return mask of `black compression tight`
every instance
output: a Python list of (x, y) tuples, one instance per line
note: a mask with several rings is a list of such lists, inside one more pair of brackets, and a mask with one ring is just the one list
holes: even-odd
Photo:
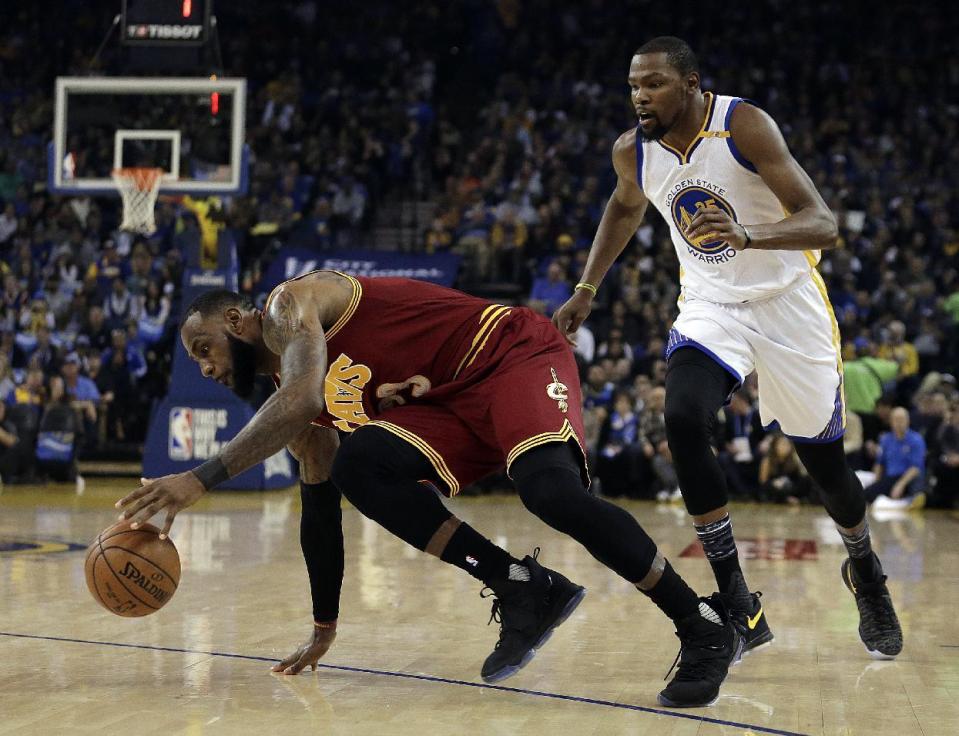
[(425, 456), (413, 446), (380, 427), (368, 426), (357, 430), (342, 442), (331, 469), (331, 480), (360, 512), (416, 548), (425, 550), (433, 534), (452, 516), (434, 492), (424, 487), (418, 480), (434, 478), (435, 472)]
[(656, 545), (628, 511), (589, 493), (582, 482), (579, 463), (570, 444), (550, 443), (525, 452), (514, 461), (510, 470), (521, 499), (528, 509), (551, 527), (577, 540), (598, 560), (632, 583), (640, 582), (649, 572), (656, 554)]
[[(688, 513), (695, 516), (704, 515), (727, 504), (728, 500), (726, 484), (723, 472), (711, 449), (710, 440), (717, 414), (736, 384), (732, 375), (708, 355), (695, 348), (680, 348), (670, 357), (666, 379), (666, 404), (665, 413), (667, 437)], [(797, 453), (812, 478), (819, 485), (824, 507), (836, 523), (845, 528), (852, 528), (862, 521), (865, 513), (865, 502), (861, 483), (846, 461), (842, 442), (840, 438), (827, 443), (795, 442)]]
[(688, 513), (694, 516), (704, 515), (727, 504), (728, 498), (724, 473), (711, 448), (711, 438), (718, 412), (736, 385), (736, 381), (730, 373), (715, 361), (697, 348), (686, 347), (676, 350), (669, 359), (666, 377), (665, 419), (667, 438), (681, 490)]
[(862, 485), (855, 473), (847, 462), (841, 437), (827, 443), (810, 443), (799, 441), (794, 443), (799, 457), (810, 476), (818, 485), (823, 505), (834, 521), (841, 527), (851, 529), (861, 522), (865, 516), (866, 504)]

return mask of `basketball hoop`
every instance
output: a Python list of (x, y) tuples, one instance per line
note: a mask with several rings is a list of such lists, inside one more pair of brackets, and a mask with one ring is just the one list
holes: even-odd
[(148, 235), (155, 231), (154, 207), (158, 196), (163, 169), (159, 168), (120, 168), (112, 170), (112, 177), (122, 198), (123, 206), (123, 217), (120, 229)]

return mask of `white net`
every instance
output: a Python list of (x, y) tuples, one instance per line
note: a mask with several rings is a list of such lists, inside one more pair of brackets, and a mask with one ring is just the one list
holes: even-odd
[(154, 212), (163, 170), (159, 168), (121, 168), (112, 170), (112, 177), (122, 198), (123, 206), (123, 215), (121, 230), (150, 235), (156, 230)]

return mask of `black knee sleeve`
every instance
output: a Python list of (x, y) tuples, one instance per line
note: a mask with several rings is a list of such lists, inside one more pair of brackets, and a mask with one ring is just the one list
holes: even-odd
[(864, 519), (866, 508), (865, 497), (861, 483), (846, 459), (842, 438), (825, 443), (794, 442), (799, 457), (810, 476), (817, 484), (823, 505), (834, 521), (842, 527), (852, 528)]
[(728, 500), (724, 474), (711, 448), (711, 441), (718, 412), (737, 383), (730, 373), (706, 354), (695, 348), (681, 348), (670, 357), (666, 378), (665, 424), (668, 442), (677, 476), (688, 512), (693, 515), (701, 515), (725, 505)]
[(436, 530), (452, 515), (443, 505), (435, 493), (421, 484), (420, 479), (439, 482), (432, 467), (419, 450), (382, 428), (371, 426), (358, 429), (341, 443), (331, 469), (331, 480), (349, 501), (362, 513), (412, 545), (423, 550)]
[(655, 544), (630, 514), (621, 508), (590, 494), (582, 482), (579, 465), (571, 447), (565, 444), (550, 443), (524, 453), (512, 463), (511, 473), (522, 501), (527, 508), (551, 527), (576, 539), (596, 558), (632, 583), (642, 580), (649, 571), (656, 554)]

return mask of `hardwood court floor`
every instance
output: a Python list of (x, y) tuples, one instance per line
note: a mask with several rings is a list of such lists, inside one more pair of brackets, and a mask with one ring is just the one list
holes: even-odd
[[(776, 641), (733, 670), (715, 707), (687, 711), (661, 710), (654, 699), (678, 646), (670, 625), (640, 594), (602, 567), (571, 541), (539, 523), (511, 496), (456, 500), (455, 512), (520, 556), (541, 544), (541, 559), (590, 589), (584, 603), (526, 669), (497, 688), (482, 686), (478, 668), (497, 637), (495, 627), (485, 626), (490, 609), (472, 578), (402, 544), (349, 507), (343, 514), (348, 556), (339, 637), (319, 671), (289, 678), (268, 673), (269, 663), (291, 651), (310, 631), (309, 592), (298, 545), (298, 495), (295, 489), (267, 494), (215, 493), (177, 519), (173, 535), (185, 566), (179, 591), (163, 611), (142, 619), (120, 619), (98, 608), (85, 589), (82, 548), (70, 552), (65, 543), (84, 545), (115, 518), (111, 503), (131, 486), (130, 481), (93, 480), (82, 497), (67, 487), (5, 488), (0, 496), (0, 549), (0, 574), (0, 734), (236, 734), (261, 733), (372, 734), (850, 734), (943, 735), (959, 733), (959, 517), (943, 513), (910, 513), (871, 521), (905, 630), (906, 649), (896, 662), (872, 662), (858, 640), (856, 606), (838, 576), (843, 550), (826, 516), (815, 509), (744, 505), (735, 508), (734, 522), (742, 554), (762, 558), (746, 562), (748, 578), (762, 592)], [(684, 576), (702, 593), (713, 589), (705, 560), (680, 556), (695, 537), (681, 509), (627, 502)]]

